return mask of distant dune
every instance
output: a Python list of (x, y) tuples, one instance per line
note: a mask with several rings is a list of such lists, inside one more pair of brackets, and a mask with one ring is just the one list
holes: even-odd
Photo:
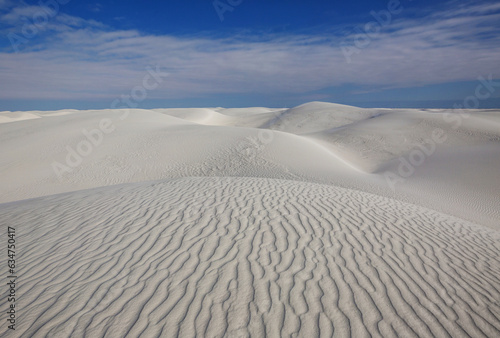
[[(291, 109), (247, 108), (144, 109), (40, 112), (0, 112), (0, 218), (5, 225), (17, 227), (19, 318), (16, 336), (25, 337), (219, 336), (382, 337), (500, 336), (500, 110), (455, 111), (406, 109), (367, 109), (313, 101)], [(0, 265), (7, 266), (7, 256), (1, 256)], [(6, 241), (0, 242), (0, 251), (6, 252)], [(0, 335), (6, 334), (7, 326), (2, 325)]]
[[(124, 183), (193, 176), (236, 176), (278, 178), (330, 184), (361, 190), (426, 206), (487, 226), (499, 228), (500, 210), (500, 110), (459, 111), (402, 109), (367, 109), (322, 102), (312, 102), (290, 109), (249, 108), (227, 109), (221, 108), (104, 110), (86, 111), (65, 110), (56, 112), (0, 112), (0, 119), (8, 116), (11, 123), (0, 123), (0, 142), (2, 177), (0, 181), (0, 203), (59, 193)], [(103, 119), (111, 120), (114, 131), (105, 135), (98, 146), (92, 146), (89, 156), (81, 156), (81, 163), (60, 177), (52, 170), (55, 162), (65, 165), (71, 149), (75, 152), (79, 143), (89, 139), (81, 132), (96, 130)], [(411, 177), (400, 176), (401, 158), (409, 163), (412, 152), (428, 147), (434, 133), (438, 128), (446, 141), (438, 145), (431, 155), (426, 155), (422, 164), (415, 166)], [(387, 172), (395, 173), (400, 178), (392, 188), (387, 181)], [(30, 120), (11, 122), (13, 115), (19, 118), (36, 117)], [(69, 159), (78, 162), (74, 155)]]

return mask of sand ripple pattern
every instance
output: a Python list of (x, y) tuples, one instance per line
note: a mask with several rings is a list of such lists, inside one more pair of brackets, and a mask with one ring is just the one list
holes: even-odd
[[(102, 188), (8, 204), (0, 205), (0, 218), (3, 224), (16, 227), (18, 236), (18, 289), (19, 325), (15, 333), (19, 337), (315, 337), (500, 337), (500, 233), (424, 208), (361, 192), (324, 185), (272, 179), (211, 177), (182, 179)], [(4, 323), (0, 328), (0, 336), (7, 333)], [(6, 253), (4, 240), (0, 250)], [(0, 264), (6, 266), (3, 254)]]

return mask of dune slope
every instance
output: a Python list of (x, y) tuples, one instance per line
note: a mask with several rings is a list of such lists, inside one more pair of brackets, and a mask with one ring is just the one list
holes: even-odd
[[(23, 309), (16, 335), (23, 337), (67, 336), (154, 337), (228, 336), (232, 337), (297, 335), (302, 337), (365, 336), (403, 337), (500, 336), (500, 233), (423, 207), (362, 192), (333, 186), (277, 179), (198, 177), (106, 187), (5, 204), (0, 209), (0, 218), (8, 224), (17, 224), (19, 250), (19, 308)], [(1, 325), (0, 335), (5, 334), (6, 325)], [(3, 254), (0, 264), (6, 266)]]

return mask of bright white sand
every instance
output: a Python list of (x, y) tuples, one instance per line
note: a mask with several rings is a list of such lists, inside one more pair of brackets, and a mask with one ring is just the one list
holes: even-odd
[[(500, 336), (500, 111), (469, 111), (470, 117), (457, 119), (458, 114), (439, 110), (367, 109), (315, 102), (290, 109), (228, 108), (131, 110), (124, 120), (121, 110), (0, 113), (0, 218), (5, 225), (17, 227), (20, 314), (15, 336), (145, 336), (264, 336), (358, 336)], [(94, 130), (104, 117), (111, 120), (115, 128), (70, 172), (58, 177), (52, 169), (54, 160), (64, 164), (68, 146), (74, 149), (85, 138), (81, 129)], [(403, 182), (398, 182), (392, 190), (386, 179), (387, 172), (397, 173), (401, 157), (408, 159), (414, 150), (431, 138), (437, 128), (447, 137)], [(6, 266), (5, 255), (0, 258), (0, 266)], [(6, 252), (4, 240), (0, 251)], [(0, 335), (7, 331), (3, 324)]]

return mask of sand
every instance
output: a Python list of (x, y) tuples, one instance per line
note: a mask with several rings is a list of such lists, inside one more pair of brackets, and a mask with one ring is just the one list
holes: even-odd
[[(7, 325), (0, 326), (0, 333), (21, 337), (222, 336), (234, 337), (287, 336), (313, 337), (348, 336), (500, 336), (500, 110), (457, 111), (406, 109), (367, 109), (320, 102), (314, 102), (290, 109), (251, 108), (237, 109), (219, 108), (34, 112), (0, 112), (0, 218), (5, 226), (16, 227), (19, 317), (15, 333), (9, 332)], [(411, 175), (400, 171), (402, 160), (411, 164)], [(54, 172), (54, 163), (70, 168), (68, 172)], [(77, 155), (69, 165), (66, 158), (73, 149)], [(7, 266), (5, 254), (0, 260), (1, 266)], [(0, 250), (6, 252), (6, 241), (1, 242)], [(415, 149), (425, 154), (421, 162)], [(78, 155), (79, 146), (89, 153)], [(90, 147), (80, 146), (86, 139)]]

